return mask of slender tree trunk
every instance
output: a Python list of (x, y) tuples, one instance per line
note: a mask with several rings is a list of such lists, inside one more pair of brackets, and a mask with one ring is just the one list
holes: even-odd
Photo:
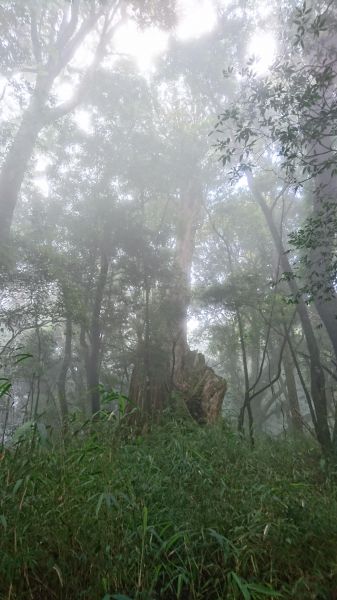
[(39, 406), (40, 402), (41, 386), (42, 361), (42, 344), (40, 330), (36, 320), (36, 325), (35, 330), (37, 338), (38, 346), (38, 354), (37, 358), (38, 362), (38, 372), (36, 378), (37, 383), (36, 390), (36, 396), (34, 410), (33, 414), (35, 420), (38, 416)]
[(150, 339), (150, 287), (149, 278), (147, 272), (147, 267), (145, 264), (144, 266), (146, 270), (145, 275), (145, 323), (144, 357), (145, 375), (145, 392), (144, 396), (145, 400), (145, 405), (143, 408), (148, 414), (151, 409), (151, 362)]
[(246, 350), (244, 338), (244, 331), (243, 324), (240, 311), (237, 305), (235, 308), (238, 322), (240, 343), (243, 363), (245, 391), (244, 396), (244, 401), (241, 409), (239, 414), (238, 423), (238, 431), (242, 433), (244, 430), (244, 422), (245, 412), (247, 409), (248, 418), (249, 434), (251, 445), (254, 446), (253, 419), (250, 397), (250, 391), (249, 378), (247, 358)]
[(109, 266), (109, 261), (104, 251), (101, 253), (100, 271), (97, 283), (94, 302), (90, 331), (90, 345), (89, 354), (87, 362), (87, 381), (89, 390), (92, 414), (97, 413), (100, 409), (99, 379), (100, 363), (100, 356), (102, 336), (101, 325), (101, 315), (104, 292), (106, 284)]
[(283, 358), (283, 363), (287, 389), (287, 396), (289, 408), (291, 423), (291, 429), (292, 433), (301, 432), (303, 431), (302, 421), (297, 390), (295, 377), (294, 376), (293, 365), (289, 348), (288, 344), (287, 344), (284, 351)]
[[(327, 413), (327, 403), (325, 387), (325, 378), (320, 359), (320, 352), (311, 323), (307, 307), (303, 300), (299, 295), (298, 287), (295, 280), (290, 276), (288, 282), (291, 292), (298, 300), (298, 311), (307, 345), (310, 358), (311, 394), (315, 409), (316, 421), (316, 427), (315, 427), (317, 438), (324, 452), (331, 453), (331, 437), (328, 424)], [(251, 192), (259, 205), (264, 215), (273, 240), (277, 249), (280, 254), (280, 258), (282, 270), (287, 273), (292, 274), (292, 269), (279, 232), (273, 218), (272, 212), (265, 201), (262, 194), (255, 187), (251, 173), (247, 173), (247, 179)]]
[[(91, 404), (89, 407), (89, 402), (90, 400), (88, 392), (89, 387), (88, 380), (88, 374), (90, 370), (90, 348), (87, 339), (88, 330), (91, 327), (88, 327), (86, 319), (82, 319), (80, 325), (80, 337), (79, 335), (80, 346), (82, 350), (83, 362), (81, 360), (80, 369), (84, 368), (80, 372), (80, 386), (82, 386), (83, 395), (82, 400), (84, 414), (91, 413)], [(90, 306), (90, 296), (95, 284), (95, 273), (97, 269), (98, 250), (96, 247), (90, 252), (87, 267), (88, 278), (85, 284), (83, 299), (83, 303), (86, 307)]]
[[(84, 414), (91, 413), (91, 406), (89, 406), (88, 390), (89, 386), (88, 381), (88, 375), (90, 368), (89, 351), (89, 347), (86, 338), (86, 328), (84, 323), (81, 323), (80, 330), (80, 346), (82, 350), (84, 362), (83, 376), (80, 377), (81, 384), (82, 386), (83, 396), (82, 400), (83, 404)], [(84, 384), (86, 379), (86, 385)]]
[[(238, 422), (238, 430), (240, 433), (244, 433), (244, 424), (245, 412), (247, 409), (248, 416), (249, 434), (251, 445), (254, 446), (253, 419), (250, 397), (250, 389), (248, 365), (246, 348), (244, 336), (244, 328), (243, 321), (240, 309), (237, 303), (235, 303), (235, 311), (237, 319), (239, 332), (239, 336), (241, 351), (244, 375), (244, 401), (239, 413)], [(226, 242), (226, 247), (229, 261), (230, 271), (232, 278), (234, 277), (234, 271), (231, 252), (228, 244)], [(234, 294), (236, 291), (236, 287), (233, 280)]]
[[(280, 377), (279, 385), (279, 389), (275, 392), (272, 385), (271, 389), (272, 395), (266, 402), (263, 406), (261, 402), (260, 406), (259, 415), (257, 421), (257, 426), (260, 428), (278, 408), (276, 405), (277, 399), (278, 401), (283, 394), (285, 396), (285, 384)], [(269, 411), (273, 406), (273, 410)]]
[(68, 407), (66, 389), (66, 382), (68, 371), (71, 365), (72, 351), (72, 321), (70, 313), (67, 313), (66, 318), (65, 337), (65, 341), (64, 354), (61, 368), (58, 381), (58, 394), (61, 413), (62, 423), (66, 422), (68, 414)]

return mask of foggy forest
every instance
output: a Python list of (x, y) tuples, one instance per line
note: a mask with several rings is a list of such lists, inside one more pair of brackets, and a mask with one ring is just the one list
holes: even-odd
[(261, 600), (266, 599), (337, 600), (337, 4), (334, 0), (0, 0), (0, 600)]

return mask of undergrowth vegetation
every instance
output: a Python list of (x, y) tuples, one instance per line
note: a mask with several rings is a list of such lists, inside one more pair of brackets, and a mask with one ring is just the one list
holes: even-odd
[(253, 450), (224, 424), (201, 428), (189, 422), (170, 420), (164, 424), (153, 426), (150, 432), (129, 434), (121, 428), (114, 430), (110, 423), (94, 423), (95, 430), (82, 428), (74, 421), (63, 441), (52, 439), (44, 428), (36, 429), (0, 457), (0, 598), (4, 600), (49, 599), (76, 600), (176, 599), (237, 599), (296, 598), (300, 600), (333, 598), (337, 580), (337, 489), (332, 477), (327, 475), (317, 450), (306, 441), (295, 444), (286, 440), (261, 440)]

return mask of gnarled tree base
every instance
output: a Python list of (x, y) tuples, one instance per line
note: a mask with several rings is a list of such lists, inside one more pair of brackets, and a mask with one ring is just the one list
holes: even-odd
[(206, 365), (204, 355), (196, 351), (186, 350), (184, 354), (182, 367), (175, 383), (175, 387), (180, 393), (192, 417), (200, 424), (207, 424), (214, 423), (221, 415), (222, 405), (227, 388), (227, 384), (225, 380), (216, 374), (212, 368)]
[(177, 391), (193, 419), (201, 424), (210, 424), (215, 422), (221, 415), (222, 406), (227, 387), (226, 381), (215, 373), (213, 369), (206, 365), (204, 356), (200, 353), (186, 349), (182, 358), (180, 370), (170, 375), (168, 369), (157, 369), (149, 378), (145, 377), (142, 365), (136, 365), (132, 374), (129, 393), (131, 404), (139, 407), (143, 417), (149, 416), (154, 417), (159, 415), (163, 409), (167, 407), (172, 399), (172, 392)]

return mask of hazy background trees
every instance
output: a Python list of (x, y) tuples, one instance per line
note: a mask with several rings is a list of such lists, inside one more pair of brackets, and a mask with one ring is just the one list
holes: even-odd
[[(146, 414), (156, 415), (160, 410), (183, 401), (193, 416), (202, 422), (216, 419), (228, 384), (222, 411), (237, 420), (240, 431), (248, 430), (252, 443), (257, 431), (313, 434), (327, 452), (336, 444), (335, 409), (336, 378), (335, 241), (336, 117), (335, 80), (335, 10), (332, 4), (297, 5), (292, 3), (211, 2), (206, 6), (214, 21), (190, 25), (190, 33), (180, 34), (183, 2), (50, 2), (6, 2), (1, 8), (2, 135), (4, 140), (0, 181), (1, 308), (2, 428), (8, 430), (39, 415), (52, 424), (64, 421), (75, 409), (90, 414), (100, 411), (104, 389), (126, 394)], [(154, 44), (160, 31), (166, 46), (145, 70), (120, 45), (120, 33), (130, 40), (137, 29)], [(265, 38), (264, 67), (250, 59), (257, 34)], [(274, 58), (267, 33), (272, 36), (276, 50)], [(193, 23), (191, 11), (184, 20)]]

